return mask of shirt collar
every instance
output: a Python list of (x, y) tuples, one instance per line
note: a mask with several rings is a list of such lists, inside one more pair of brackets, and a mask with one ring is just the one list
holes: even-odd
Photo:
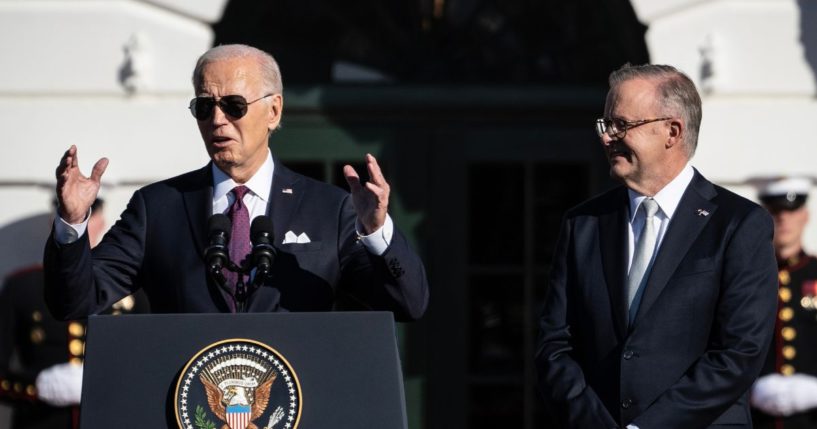
[[(694, 175), (694, 170), (688, 162), (680, 173), (653, 197), (668, 220), (671, 219), (680, 202), (684, 192), (691, 182)], [(634, 221), (638, 209), (643, 200), (648, 198), (628, 188), (629, 205), (630, 211), (630, 223)]]
[[(260, 198), (265, 202), (268, 202), (270, 194), (274, 169), (274, 163), (271, 154), (268, 149), (267, 158), (259, 169), (244, 185), (255, 195)], [(217, 201), (227, 195), (232, 189), (238, 185), (231, 177), (222, 171), (212, 162), (211, 166), (214, 188), (213, 201)]]

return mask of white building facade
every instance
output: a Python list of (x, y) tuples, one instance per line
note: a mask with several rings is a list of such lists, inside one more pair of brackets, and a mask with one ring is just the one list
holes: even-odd
[(111, 163), (104, 175), (102, 195), (107, 203), (106, 216), (110, 224), (116, 219), (137, 186), (203, 166), (208, 161), (195, 124), (186, 107), (193, 93), (190, 78), (197, 57), (212, 45), (213, 34), (210, 24), (220, 19), (226, 0), (198, 0), (194, 2), (178, 0), (60, 0), (0, 0), (0, 62), (0, 129), (4, 130), (6, 156), (0, 158), (0, 200), (5, 202), (0, 208), (0, 273), (41, 259), (42, 243), (31, 239), (32, 234), (47, 235), (55, 181), (55, 169), (63, 152), (72, 144), (78, 145), (81, 170), (87, 175), (97, 158), (108, 157)]

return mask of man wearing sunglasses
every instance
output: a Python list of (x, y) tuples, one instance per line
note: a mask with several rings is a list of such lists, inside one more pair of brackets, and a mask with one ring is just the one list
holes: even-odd
[(783, 177), (761, 182), (757, 197), (774, 218), (774, 244), (779, 273), (778, 308), (774, 339), (761, 376), (752, 387), (751, 399), (755, 429), (807, 429), (817, 427), (817, 258), (805, 253), (802, 241), (804, 231), (809, 219), (809, 211), (806, 205), (812, 182), (808, 177)]
[(772, 220), (763, 208), (708, 181), (690, 165), (702, 116), (700, 97), (691, 79), (673, 67), (660, 65), (626, 66), (612, 73), (603, 117), (595, 124), (612, 176), (623, 184), (572, 209), (565, 215), (554, 258), (542, 315), (536, 360), (540, 389), (550, 412), (562, 428), (581, 429), (615, 428), (660, 429), (751, 428), (747, 393), (763, 364), (772, 336), (776, 306), (777, 273), (772, 244)]
[[(46, 297), (50, 308), (58, 317), (79, 317), (92, 314), (140, 288), (146, 291), (153, 312), (221, 312), (326, 311), (340, 307), (392, 311), (398, 320), (415, 320), (424, 313), (429, 295), (422, 262), (387, 216), (389, 187), (373, 155), (365, 158), (370, 180), (363, 184), (352, 166), (343, 168), (352, 194), (292, 172), (271, 155), (267, 141), (281, 122), (283, 104), (281, 76), (274, 58), (259, 50), (242, 44), (215, 47), (200, 57), (193, 73), (194, 99), (188, 104), (212, 162), (202, 168), (137, 190), (120, 218), (92, 253), (83, 229), (108, 161), (104, 158), (97, 162), (88, 178), (78, 170), (76, 146), (70, 146), (57, 167), (59, 218), (47, 243), (44, 261), (47, 277)], [(275, 256), (268, 276), (258, 277), (253, 262), (249, 223), (262, 215), (272, 221), (271, 247)], [(209, 273), (208, 244), (212, 244), (213, 230), (207, 218), (224, 213), (231, 219), (229, 235), (229, 260), (219, 274)]]

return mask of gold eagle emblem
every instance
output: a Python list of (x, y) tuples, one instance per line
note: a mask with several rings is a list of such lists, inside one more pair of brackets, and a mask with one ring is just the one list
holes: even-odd
[(302, 406), (300, 384), (293, 368), (279, 352), (265, 344), (248, 339), (229, 339), (214, 343), (200, 350), (187, 364), (178, 377), (175, 396), (175, 413), (179, 429), (298, 429)]
[[(272, 368), (266, 368), (256, 359), (249, 355), (240, 355), (214, 361), (204, 368), (199, 376), (200, 380), (205, 387), (208, 404), (213, 414), (225, 423), (220, 429), (259, 429), (253, 422), (264, 414), (269, 402), (271, 387), (278, 375)], [(249, 418), (245, 427), (233, 427), (230, 423), (228, 412), (229, 407), (249, 407)]]

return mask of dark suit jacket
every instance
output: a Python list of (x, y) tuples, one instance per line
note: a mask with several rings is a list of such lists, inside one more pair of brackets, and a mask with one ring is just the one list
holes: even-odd
[(773, 331), (776, 306), (777, 270), (771, 241), (773, 230), (771, 218), (764, 209), (706, 180), (696, 171), (667, 229), (650, 274), (639, 309), (631, 326), (627, 324), (626, 282), (628, 201), (626, 188), (618, 187), (567, 212), (550, 277), (550, 283), (542, 316), (536, 360), (540, 388), (551, 412), (561, 419), (564, 427), (593, 429), (623, 427), (631, 423), (642, 429), (689, 429), (736, 425), (731, 427), (751, 427), (746, 393), (762, 366)]
[[(147, 186), (135, 192), (121, 217), (92, 252), (88, 247), (87, 234), (70, 245), (57, 245), (52, 235), (47, 242), (44, 257), (46, 276), (46, 300), (51, 311), (59, 318), (74, 318), (95, 313), (141, 287), (147, 293), (153, 313), (192, 313), (229, 312), (227, 297), (206, 272), (203, 252), (208, 243), (208, 220), (212, 212), (212, 173), (208, 165), (201, 169)], [(356, 215), (349, 194), (336, 187), (296, 174), (276, 161), (268, 213), (274, 225), (274, 239), (278, 254), (270, 279), (248, 298), (249, 312), (301, 311), (326, 311), (335, 309), (341, 301), (346, 308), (392, 310), (398, 320), (418, 319), (426, 309), (428, 290), (423, 263), (396, 229), (390, 246), (382, 256), (371, 255), (357, 239), (355, 228)], [(291, 230), (297, 235), (305, 232), (312, 241), (305, 244), (282, 244), (285, 233)]]

